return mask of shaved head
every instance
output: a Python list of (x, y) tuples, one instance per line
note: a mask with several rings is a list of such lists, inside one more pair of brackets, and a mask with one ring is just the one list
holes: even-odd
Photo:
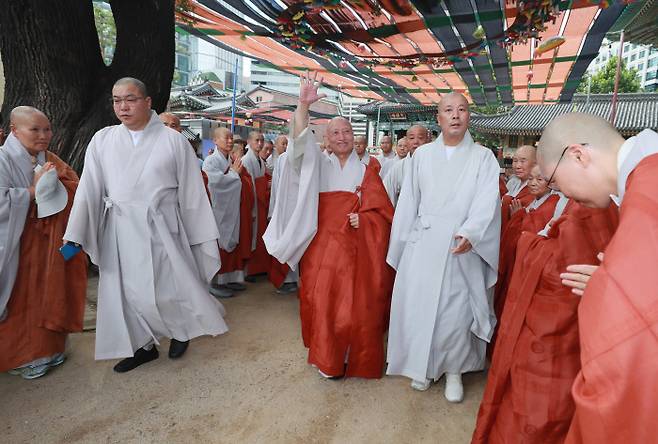
[(355, 136), (354, 141), (354, 148), (359, 158), (362, 158), (366, 150), (367, 146), (367, 140), (365, 136), (361, 135), (357, 136)]
[(536, 162), (536, 148), (530, 145), (521, 145), (515, 152), (513, 156), (512, 167), (514, 173), (522, 182), (528, 180), (531, 171)]
[(406, 137), (406, 143), (409, 153), (413, 154), (418, 147), (427, 143), (430, 141), (429, 132), (428, 127), (421, 125), (417, 124), (412, 126), (407, 130)]
[(251, 131), (248, 136), (247, 142), (249, 146), (254, 152), (259, 153), (264, 145), (264, 138), (263, 134), (259, 131)]
[(281, 154), (287, 150), (288, 140), (286, 136), (284, 135), (280, 135), (275, 139), (274, 146), (275, 149), (278, 154)]
[(468, 101), (462, 94), (453, 92), (442, 96), (438, 107), (437, 118), (437, 122), (441, 128), (443, 142), (449, 146), (456, 146), (462, 141), (470, 123), (470, 114)]
[(42, 151), (46, 151), (52, 138), (52, 131), (50, 122), (46, 115), (36, 108), (29, 106), (20, 106), (13, 109), (10, 114), (10, 124), (11, 132), (31, 155), (35, 155)]
[(347, 158), (353, 150), (355, 140), (351, 123), (345, 117), (335, 117), (329, 121), (325, 135), (326, 137), (326, 149), (339, 157)]
[(164, 125), (177, 131), (180, 132), (182, 131), (180, 119), (175, 115), (168, 112), (164, 112), (159, 115), (160, 120), (162, 121)]
[(145, 97), (148, 97), (148, 92), (145, 84), (141, 80), (131, 77), (123, 77), (115, 82), (112, 88), (127, 86), (131, 85), (137, 88), (140, 94)]
[(403, 138), (399, 139), (396, 148), (396, 152), (398, 156), (398, 157), (403, 158), (407, 156), (408, 152), (407, 141), (406, 137), (401, 137)]
[(13, 109), (10, 114), (10, 125), (16, 125), (21, 124), (31, 119), (36, 115), (40, 115), (47, 119), (46, 115), (43, 112), (36, 108), (31, 106), (18, 106)]
[(617, 153), (624, 142), (623, 138), (608, 121), (593, 115), (581, 113), (569, 113), (556, 118), (545, 128), (538, 145), (538, 163), (544, 177), (552, 178), (563, 193), (584, 205), (591, 207), (606, 208), (610, 203), (610, 194), (617, 194)]
[(231, 132), (228, 128), (224, 127), (215, 128), (213, 135), (213, 142), (219, 150), (224, 156), (227, 156), (231, 150), (233, 146), (233, 136)]
[(468, 107), (469, 105), (468, 101), (464, 95), (460, 93), (456, 92), (451, 92), (442, 96), (438, 106), (439, 111), (443, 108), (449, 104), (462, 104)]
[(384, 155), (388, 155), (392, 150), (392, 139), (391, 137), (386, 135), (381, 138), (380, 143), (380, 147)]

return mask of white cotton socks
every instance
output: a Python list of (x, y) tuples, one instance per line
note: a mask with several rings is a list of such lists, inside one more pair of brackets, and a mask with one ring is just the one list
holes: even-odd
[(444, 395), (446, 399), (450, 402), (455, 403), (459, 403), (463, 401), (464, 397), (464, 391), (461, 376), (461, 374), (456, 374), (446, 373), (445, 375), (446, 383)]
[(421, 391), (425, 391), (429, 389), (430, 385), (430, 380), (428, 379), (424, 379), (423, 381), (413, 380), (412, 379), (411, 386), (414, 390)]

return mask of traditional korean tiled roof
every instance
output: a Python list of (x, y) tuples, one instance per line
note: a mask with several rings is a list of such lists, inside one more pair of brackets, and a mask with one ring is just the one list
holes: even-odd
[[(596, 115), (608, 119), (610, 115), (612, 103), (611, 94), (591, 94), (588, 99), (586, 95), (575, 95), (572, 103), (564, 103), (541, 105), (520, 105), (512, 107), (508, 113), (493, 116), (473, 115), (471, 119), (471, 127), (483, 133), (506, 135), (540, 135), (547, 124), (554, 118), (565, 113), (577, 111)], [(658, 93), (619, 94), (615, 123), (616, 128), (625, 136), (633, 135), (646, 128), (658, 130)]]

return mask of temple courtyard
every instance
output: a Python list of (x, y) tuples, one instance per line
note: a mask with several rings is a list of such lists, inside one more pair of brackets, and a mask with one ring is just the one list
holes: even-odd
[[(282, 443), (468, 443), (470, 439), (485, 382), (484, 372), (464, 375), (466, 395), (463, 404), (449, 404), (443, 397), (443, 379), (426, 392), (412, 391), (406, 378), (324, 380), (306, 361), (306, 349), (302, 346), (297, 296), (276, 294), (269, 282), (263, 280), (250, 285), (247, 291), (232, 299), (224, 300), (230, 332), (217, 338), (206, 337), (194, 340), (183, 358), (174, 361), (167, 358), (168, 340), (161, 345), (159, 359), (124, 374), (117, 374), (111, 368), (117, 361), (94, 361), (94, 331), (71, 335), (67, 362), (40, 379), (29, 381), (7, 374), (0, 374), (0, 441), (7, 444), (24, 443), (249, 443), (253, 442)], [(95, 279), (90, 280), (92, 307)]]

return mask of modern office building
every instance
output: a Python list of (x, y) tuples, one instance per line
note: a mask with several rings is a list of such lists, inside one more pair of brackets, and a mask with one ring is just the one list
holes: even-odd
[[(638, 75), (642, 88), (648, 92), (653, 92), (657, 90), (658, 84), (657, 76), (658, 64), (658, 49), (651, 46), (642, 45), (638, 45), (626, 42), (623, 47), (623, 59), (628, 68), (634, 68), (638, 70)], [(616, 56), (619, 52), (619, 41), (614, 41), (604, 40), (598, 56), (592, 62), (588, 68), (588, 72), (593, 74), (599, 71), (605, 67), (611, 57)]]

